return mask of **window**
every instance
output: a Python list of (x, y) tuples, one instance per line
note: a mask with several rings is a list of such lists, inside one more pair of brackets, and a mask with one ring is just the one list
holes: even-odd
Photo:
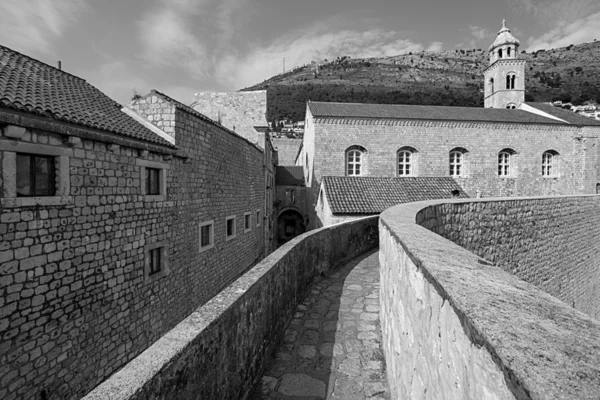
[(226, 240), (230, 240), (236, 237), (236, 216), (230, 216), (226, 218)]
[(157, 248), (149, 251), (149, 275), (153, 275), (161, 271), (161, 258), (162, 248)]
[(167, 172), (170, 168), (169, 164), (161, 162), (151, 161), (143, 159), (136, 159), (136, 165), (140, 166), (141, 186), (141, 194), (145, 196), (144, 201), (167, 201)]
[(54, 196), (56, 191), (55, 176), (55, 157), (40, 155), (16, 153), (16, 189), (17, 197)]
[(347, 176), (360, 176), (361, 174), (362, 159), (363, 155), (361, 151), (357, 149), (347, 151), (347, 158), (346, 156), (347, 164)]
[(511, 47), (508, 47), (507, 50), (507, 57), (510, 57), (511, 55)]
[(514, 73), (508, 73), (506, 77), (506, 89), (513, 89), (515, 88), (515, 84), (516, 76)]
[(397, 153), (397, 162), (398, 168), (397, 172), (398, 176), (412, 176), (416, 175), (416, 149), (409, 147), (404, 147), (399, 149)]
[(498, 153), (498, 177), (513, 177), (515, 172), (514, 170), (514, 165), (511, 165), (513, 160), (512, 160), (515, 153), (512, 149), (504, 149)]
[(260, 225), (260, 210), (257, 210), (256, 213), (256, 226), (259, 227)]
[(199, 247), (200, 253), (214, 247), (214, 222), (213, 220), (207, 221), (199, 224)]
[[(0, 207), (9, 208), (28, 206), (48, 206), (73, 204), (70, 185), (70, 158), (73, 154), (73, 149), (57, 146), (0, 140), (0, 160), (2, 164), (0, 180), (4, 183), (0, 203)], [(14, 130), (19, 127), (9, 125), (3, 128), (4, 135), (9, 130)], [(23, 127), (22, 132), (26, 132)]]
[(498, 57), (501, 58), (503, 57), (503, 54), (502, 49), (499, 49), (498, 52)]
[(466, 176), (466, 157), (467, 151), (461, 148), (457, 148), (450, 151), (449, 156), (449, 175), (453, 177), (462, 177)]
[(244, 233), (251, 231), (251, 213), (249, 212), (245, 213), (244, 214)]
[(144, 246), (145, 255), (145, 281), (152, 281), (164, 276), (169, 272), (168, 263), (168, 240), (154, 243)]
[(507, 104), (506, 108), (509, 109), (515, 109), (517, 108), (515, 104), (514, 103), (511, 103)]
[(542, 156), (542, 176), (550, 178), (558, 177), (558, 153), (554, 151), (550, 150), (543, 153)]
[(491, 93), (495, 92), (494, 91), (494, 79), (492, 78), (491, 77), (489, 81), (490, 83), (491, 89)]

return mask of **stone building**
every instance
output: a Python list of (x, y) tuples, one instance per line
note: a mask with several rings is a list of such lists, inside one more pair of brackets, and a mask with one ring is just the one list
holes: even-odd
[(156, 91), (124, 108), (82, 79), (0, 45), (0, 360), (0, 397), (4, 399), (72, 399), (79, 398), (148, 347), (198, 307), (207, 301), (265, 256), (265, 170), (263, 149), (196, 111)]
[(275, 211), (277, 228), (276, 229), (277, 245), (280, 246), (295, 237), (305, 232), (309, 223), (308, 218), (310, 210), (307, 201), (307, 195), (302, 166), (278, 166), (276, 170), (276, 188)]
[[(585, 194), (595, 193), (600, 165), (599, 154), (600, 122), (544, 104), (522, 102), (523, 63), (517, 59), (518, 43), (504, 26), (490, 50), (490, 67), (486, 70), (486, 74), (511, 85), (509, 89), (496, 87), (485, 94), (493, 102), (486, 108), (308, 102), (307, 107), (305, 129), (302, 148), (295, 163), (303, 167), (311, 211), (310, 228), (320, 227), (324, 223), (318, 219), (315, 211), (322, 180), (327, 176), (368, 177), (452, 177), (470, 197)], [(509, 59), (501, 58), (499, 54), (511, 54)]]

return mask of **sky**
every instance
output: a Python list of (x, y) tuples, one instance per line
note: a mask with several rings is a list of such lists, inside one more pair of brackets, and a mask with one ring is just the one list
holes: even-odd
[(143, 95), (155, 88), (187, 104), (191, 103), (196, 92), (234, 91), (253, 85), (283, 71), (284, 63), (287, 70), (308, 63), (341, 56), (360, 57), (383, 57), (424, 50), (435, 51), (478, 48), (487, 49), (505, 20), (524, 50), (547, 49), (600, 40), (600, 0), (308, 0), (0, 0), (0, 44), (52, 65), (61, 60), (63, 70), (83, 78), (120, 103), (127, 104), (135, 92)]

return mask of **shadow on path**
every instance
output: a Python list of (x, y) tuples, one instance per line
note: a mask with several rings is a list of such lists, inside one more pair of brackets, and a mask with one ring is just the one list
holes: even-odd
[(379, 270), (378, 251), (376, 250), (357, 258), (323, 278), (315, 279), (305, 300), (298, 305), (293, 319), (287, 327), (283, 344), (277, 349), (251, 399), (255, 400), (278, 399), (343, 399), (348, 400), (389, 399), (389, 389), (386, 381), (385, 364), (381, 346), (381, 333), (379, 319)]

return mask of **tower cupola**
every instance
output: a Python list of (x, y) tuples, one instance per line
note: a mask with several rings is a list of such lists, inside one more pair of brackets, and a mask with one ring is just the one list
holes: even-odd
[(525, 86), (524, 88), (525, 61), (518, 57), (519, 40), (514, 37), (506, 26), (506, 20), (502, 20), (502, 27), (495, 40), (489, 48), (489, 54), (490, 64), (484, 72), (485, 81), (484, 92), (484, 106), (495, 108), (518, 108), (524, 101)]

